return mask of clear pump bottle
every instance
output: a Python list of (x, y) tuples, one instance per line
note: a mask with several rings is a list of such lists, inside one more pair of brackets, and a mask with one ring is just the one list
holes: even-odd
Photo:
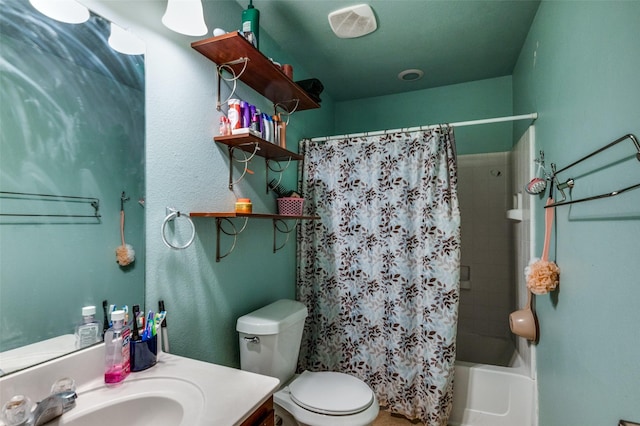
[(77, 326), (75, 330), (75, 345), (76, 349), (79, 349), (87, 347), (100, 341), (100, 324), (95, 320), (96, 306), (86, 306), (82, 308), (82, 313), (83, 319), (82, 323)]
[(111, 312), (111, 318), (113, 326), (105, 332), (104, 340), (105, 342), (105, 383), (110, 384), (116, 384), (124, 380), (130, 374), (130, 331), (128, 327), (124, 322), (125, 314), (124, 310), (119, 310)]

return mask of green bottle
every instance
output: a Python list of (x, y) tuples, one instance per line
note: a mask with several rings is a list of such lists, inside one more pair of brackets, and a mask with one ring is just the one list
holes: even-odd
[[(248, 40), (257, 48), (259, 48), (259, 18), (260, 14), (258, 9), (255, 9), (252, 3), (252, 0), (251, 0), (247, 9), (242, 11), (242, 30)], [(249, 36), (248, 33), (252, 33)]]

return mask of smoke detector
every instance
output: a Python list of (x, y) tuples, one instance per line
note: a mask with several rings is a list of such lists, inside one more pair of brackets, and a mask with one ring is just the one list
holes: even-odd
[(377, 23), (373, 11), (369, 5), (365, 4), (361, 4), (340, 9), (329, 14), (328, 18), (331, 28), (336, 35), (341, 38), (355, 38), (363, 36), (377, 30)]

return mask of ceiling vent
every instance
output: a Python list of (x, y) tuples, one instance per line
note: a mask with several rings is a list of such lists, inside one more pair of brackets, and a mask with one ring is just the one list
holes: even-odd
[(344, 8), (330, 13), (328, 17), (331, 28), (336, 35), (341, 38), (355, 38), (363, 36), (377, 30), (377, 23), (373, 11), (369, 5), (365, 4), (361, 4)]

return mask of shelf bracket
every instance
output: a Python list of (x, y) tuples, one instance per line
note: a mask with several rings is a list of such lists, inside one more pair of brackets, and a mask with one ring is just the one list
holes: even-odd
[[(278, 108), (279, 106), (282, 110), (287, 116), (286, 124), (289, 125), (289, 118), (293, 113), (297, 111), (300, 103), (300, 99), (291, 99), (288, 101), (284, 101), (287, 103), (280, 102), (274, 103), (274, 114), (279, 115)], [(293, 107), (290, 109), (287, 107), (293, 103)]]
[(275, 173), (279, 174), (276, 185), (280, 183), (282, 179), (282, 173), (291, 165), (292, 161), (292, 157), (288, 157), (286, 165), (277, 168), (271, 167), (274, 162), (280, 165), (280, 161), (276, 160), (270, 160), (269, 158), (265, 158), (265, 162), (266, 166), (265, 168), (266, 192), (268, 194), (270, 190), (269, 185), (270, 180), (269, 177), (269, 170)]
[[(237, 241), (237, 237), (240, 233), (244, 231), (247, 225), (248, 221), (248, 217), (244, 217), (244, 222), (241, 228), (238, 230), (232, 221), (228, 218), (222, 217), (217, 217), (216, 220), (216, 262), (220, 262), (220, 258), (221, 259), (228, 256), (235, 248)], [(231, 246), (227, 252), (221, 255), (220, 244), (220, 234), (222, 233), (233, 237), (233, 241)], [(222, 224), (223, 222), (228, 223), (232, 230), (230, 231), (225, 230)]]
[[(247, 57), (241, 57), (241, 58), (225, 63), (216, 66), (217, 94), (216, 107), (217, 111), (221, 111), (221, 107), (223, 103), (226, 104), (235, 94), (237, 81), (242, 75), (245, 71), (248, 63), (250, 59)], [(233, 87), (229, 96), (224, 102), (221, 102), (220, 94), (221, 92), (221, 81), (224, 80), (233, 83)], [(236, 75), (235, 70), (230, 66), (239, 64), (244, 63), (243, 67), (239, 74)], [(227, 70), (233, 77), (230, 79), (226, 79), (222, 77), (222, 70)]]
[[(247, 157), (246, 151), (240, 150), (244, 155), (244, 159), (236, 159), (233, 154), (236, 146), (228, 146), (229, 158), (229, 184), (228, 186), (230, 190), (233, 190), (234, 185), (238, 184), (244, 177), (247, 173), (252, 174), (254, 173), (248, 168), (248, 164), (256, 155), (260, 148), (258, 143), (247, 143), (246, 146), (254, 146), (253, 152)], [(233, 181), (233, 162), (243, 163), (243, 171), (241, 175), (236, 182)]]
[[(292, 232), (295, 230), (300, 220), (294, 218), (295, 222), (292, 227), (282, 218), (273, 218), (273, 253), (275, 253), (286, 245)], [(280, 233), (285, 234), (286, 237), (284, 242), (281, 245), (277, 245), (277, 234)]]

